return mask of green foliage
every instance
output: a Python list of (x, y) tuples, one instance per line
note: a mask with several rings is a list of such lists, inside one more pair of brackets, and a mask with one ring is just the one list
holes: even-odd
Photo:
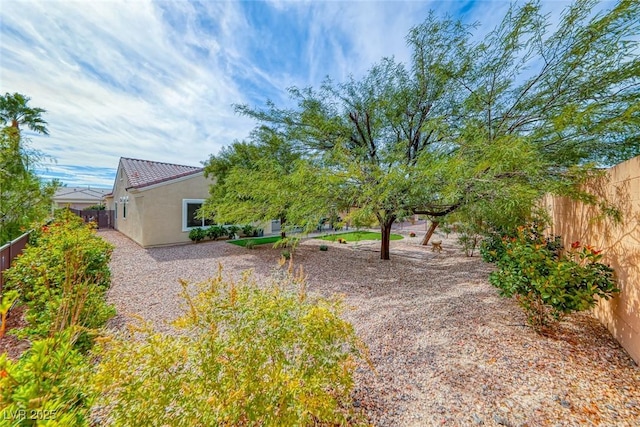
[(9, 311), (17, 300), (19, 296), (18, 292), (14, 290), (1, 293), (0, 296), (0, 339), (3, 337), (6, 329), (6, 325), (7, 317)]
[(281, 238), (276, 241), (273, 246), (275, 248), (290, 248), (292, 252), (295, 250), (300, 243), (301, 242), (301, 238), (297, 236), (293, 236), (295, 237), (291, 237)]
[(467, 257), (473, 257), (476, 248), (481, 240), (481, 236), (477, 233), (475, 233), (470, 230), (463, 228), (457, 240), (457, 241), (462, 247), (464, 252)]
[(193, 229), (191, 229), (189, 233), (189, 238), (196, 243), (200, 242), (201, 241), (206, 237), (207, 237), (207, 233), (203, 228), (199, 227)]
[(470, 218), (464, 214), (466, 210), (462, 209), (454, 214), (448, 219), (455, 220), (457, 237), (457, 242), (461, 245), (466, 256), (471, 257), (473, 256), (476, 249), (482, 241), (484, 233), (486, 232), (487, 225), (482, 221), (476, 218)]
[(249, 224), (242, 226), (241, 230), (243, 235), (247, 237), (257, 237), (256, 234), (257, 231), (256, 228)]
[(121, 336), (104, 342), (94, 380), (95, 390), (102, 395), (96, 404), (112, 409), (108, 419), (115, 425), (153, 425), (159, 423), (175, 426), (218, 425), (251, 425), (272, 426), (295, 425), (338, 425), (355, 424), (356, 418), (350, 402), (356, 357), (366, 354), (363, 345), (355, 336), (352, 326), (340, 318), (342, 303), (336, 299), (309, 298), (300, 279), (289, 276), (266, 286), (259, 286), (246, 273), (238, 283), (223, 279), (221, 272), (218, 276), (197, 285), (197, 296), (189, 285), (183, 282), (183, 297), (186, 302), (186, 313), (174, 324), (185, 333), (162, 334), (154, 331), (147, 325), (131, 329), (138, 339)]
[(52, 197), (58, 185), (58, 182), (44, 183), (38, 178), (33, 169), (40, 161), (42, 156), (39, 152), (26, 149), (26, 142), (16, 127), (6, 127), (0, 131), (0, 245), (21, 235), (35, 222), (42, 222), (50, 213)]
[[(339, 239), (345, 240), (345, 242), (356, 242), (364, 240), (381, 240), (381, 233), (364, 231), (355, 231), (351, 232), (336, 234), (330, 234), (318, 237), (316, 238), (319, 239), (334, 242)], [(398, 234), (390, 234), (390, 240), (399, 240), (403, 239), (403, 236)]]
[(106, 210), (106, 206), (104, 205), (93, 205), (88, 207), (87, 207), (82, 210), (88, 211), (91, 210)]
[[(591, 14), (596, 1), (578, 0), (566, 9), (556, 26), (542, 11), (539, 1), (512, 5), (500, 23), (478, 43), (473, 38), (474, 28), (448, 19), (438, 19), (434, 13), (408, 33), (407, 40), (413, 56), (407, 65), (384, 58), (360, 79), (337, 83), (328, 79), (318, 88), (290, 88), (293, 108), (280, 108), (269, 102), (264, 110), (239, 105), (236, 110), (259, 121), (255, 133), (279, 139), (301, 162), (289, 161), (285, 174), (275, 155), (268, 155), (263, 168), (252, 166), (250, 152), (260, 157), (264, 143), (235, 145), (224, 166), (239, 164), (236, 184), (226, 186), (230, 195), (226, 208), (248, 216), (252, 209), (264, 209), (272, 196), (278, 209), (268, 214), (277, 219), (277, 212), (302, 212), (317, 225), (319, 219), (303, 207), (310, 198), (322, 208), (315, 211), (324, 215), (355, 206), (359, 218), (375, 217), (382, 231), (388, 231), (396, 219), (417, 213), (439, 218), (469, 206), (477, 206), (473, 216), (513, 226), (527, 216), (541, 195), (548, 192), (587, 199), (579, 184), (595, 173), (595, 165), (624, 160), (640, 153), (640, 112), (638, 105), (640, 58), (637, 53), (640, 30), (640, 1), (622, 0), (603, 13)], [(295, 167), (317, 176), (297, 181), (287, 179), (296, 175)], [(381, 258), (389, 259), (389, 243), (385, 236), (381, 243)], [(228, 167), (225, 173), (231, 184), (234, 167)], [(319, 181), (324, 189), (324, 196), (317, 191)], [(256, 181), (261, 189), (256, 193), (252, 187)], [(235, 208), (232, 201), (248, 204)], [(221, 170), (212, 162), (211, 169)]]
[[(74, 325), (89, 329), (101, 328), (114, 313), (114, 309), (104, 301), (105, 294), (110, 284), (110, 271), (108, 266), (113, 247), (96, 235), (95, 231), (77, 216), (66, 209), (57, 212), (55, 218), (51, 224), (42, 228), (32, 242), (14, 262), (11, 268), (5, 272), (6, 288), (20, 291), (20, 300), (28, 307), (26, 318), (29, 325), (22, 333), (38, 337), (45, 337)], [(85, 331), (78, 340), (79, 345), (87, 347), (89, 343), (89, 335)]]
[(16, 362), (11, 362), (6, 353), (0, 354), (0, 420), (13, 420), (13, 424), (2, 424), (20, 426), (42, 425), (59, 426), (76, 426), (89, 425), (89, 411), (91, 398), (86, 391), (87, 387), (83, 380), (88, 367), (88, 362), (74, 347), (72, 330), (67, 330), (61, 333), (56, 333), (52, 337), (34, 341), (30, 349)]
[(248, 249), (254, 249), (257, 245), (257, 244), (256, 240), (250, 239), (245, 241), (244, 247)]
[(248, 142), (236, 142), (224, 149), (216, 156), (211, 156), (205, 166), (205, 174), (216, 178), (216, 183), (210, 188), (210, 196), (201, 209), (203, 215), (223, 222), (238, 223), (264, 223), (276, 219), (280, 220), (283, 233), (287, 232), (290, 224), (308, 231), (314, 230), (323, 213), (328, 211), (327, 196), (330, 190), (328, 182), (330, 176), (307, 160), (299, 150), (282, 135), (265, 128), (257, 128), (252, 133)]
[(515, 297), (527, 315), (528, 322), (535, 330), (543, 332), (564, 315), (576, 311), (586, 310), (593, 307), (599, 298), (608, 299), (620, 290), (616, 288), (613, 269), (599, 262), (602, 257), (601, 251), (596, 250), (590, 246), (583, 246), (576, 241), (568, 251), (562, 253), (557, 238), (547, 239), (534, 227), (529, 229), (521, 227), (513, 238), (504, 237), (501, 244), (491, 243), (482, 248), (487, 258), (496, 260), (497, 270), (490, 275), (490, 283), (499, 288), (502, 296)]
[(245, 246), (247, 241), (251, 241), (255, 242), (255, 245), (260, 245), (272, 243), (276, 243), (281, 240), (281, 236), (271, 236), (269, 237), (257, 238), (248, 240), (246, 239), (241, 239), (233, 240), (229, 241), (229, 243), (240, 246)]
[(30, 107), (27, 105), (30, 100), (30, 98), (18, 93), (11, 94), (6, 92), (5, 95), (0, 97), (0, 122), (5, 126), (12, 127), (19, 131), (19, 125), (24, 124), (32, 131), (42, 134), (47, 135), (48, 131), (46, 127), (47, 122), (42, 119), (42, 114), (47, 111), (40, 108)]
[(328, 246), (324, 244), (323, 244), (319, 246), (319, 250), (322, 251), (328, 251)]
[(291, 257), (291, 251), (287, 250), (283, 250), (281, 253), (282, 258), (285, 260), (289, 260)]
[(237, 238), (240, 230), (240, 227), (235, 225), (229, 225), (224, 227), (227, 236), (231, 239)]
[[(213, 225), (208, 227), (205, 231), (207, 237), (212, 240), (216, 240), (220, 237), (221, 237), (227, 234), (226, 233), (225, 229), (221, 226), (217, 225)], [(194, 240), (190, 234), (190, 236), (191, 240)]]

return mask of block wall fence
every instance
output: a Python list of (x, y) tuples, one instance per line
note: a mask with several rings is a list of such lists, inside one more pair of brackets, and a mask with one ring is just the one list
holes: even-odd
[(608, 169), (605, 176), (596, 180), (588, 185), (589, 191), (615, 205), (623, 213), (622, 222), (618, 223), (603, 214), (600, 208), (564, 198), (547, 196), (543, 201), (551, 216), (553, 223), (550, 232), (562, 236), (565, 247), (576, 241), (604, 250), (603, 262), (612, 266), (615, 270), (620, 294), (613, 299), (600, 301), (593, 312), (628, 352), (636, 363), (640, 365), (640, 155)]

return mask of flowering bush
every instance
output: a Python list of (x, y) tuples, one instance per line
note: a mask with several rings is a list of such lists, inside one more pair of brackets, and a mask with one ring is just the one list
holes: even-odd
[(592, 308), (599, 298), (607, 299), (620, 290), (616, 288), (613, 269), (600, 262), (603, 253), (588, 245), (584, 246), (579, 242), (574, 242), (569, 250), (563, 253), (557, 245), (558, 239), (546, 239), (534, 230), (521, 227), (516, 236), (503, 238), (500, 248), (487, 253), (495, 259), (498, 269), (490, 275), (490, 283), (499, 288), (502, 296), (515, 298), (526, 313), (528, 322), (535, 330), (542, 332), (565, 314)]

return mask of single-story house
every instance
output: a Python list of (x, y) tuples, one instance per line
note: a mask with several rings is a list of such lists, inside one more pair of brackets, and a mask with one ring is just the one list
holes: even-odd
[(195, 218), (195, 214), (209, 194), (209, 188), (213, 181), (204, 177), (203, 168), (128, 158), (120, 158), (112, 193), (106, 196), (107, 209), (114, 210), (114, 228), (144, 247), (171, 245), (190, 242), (189, 231), (195, 227), (207, 225), (204, 220)]
[(98, 205), (104, 205), (105, 201), (105, 196), (111, 191), (108, 189), (86, 187), (59, 187), (56, 191), (53, 197), (53, 202), (54, 208), (62, 208), (67, 207), (81, 210), (88, 207)]

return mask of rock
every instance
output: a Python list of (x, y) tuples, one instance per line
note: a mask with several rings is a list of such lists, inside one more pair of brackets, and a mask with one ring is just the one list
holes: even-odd
[(475, 424), (479, 425), (483, 425), (484, 423), (483, 419), (478, 416), (479, 415), (475, 414), (476, 413), (472, 414), (472, 418)]
[(493, 418), (496, 423), (496, 424), (509, 427), (510, 426), (511, 426), (510, 422), (504, 417), (500, 416), (501, 415), (494, 414)]

